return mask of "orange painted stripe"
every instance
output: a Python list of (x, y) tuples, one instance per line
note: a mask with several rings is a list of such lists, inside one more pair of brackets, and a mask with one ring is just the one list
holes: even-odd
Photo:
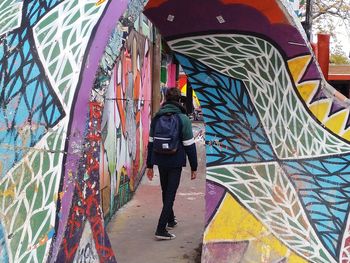
[(96, 6), (99, 6), (103, 4), (106, 0), (100, 0), (96, 2)]
[[(227, 5), (234, 4), (240, 4), (249, 6), (256, 9), (269, 19), (270, 23), (290, 24), (284, 14), (275, 0), (224, 0), (220, 0), (223, 4)], [(152, 0), (147, 3), (147, 4), (144, 9), (145, 10), (153, 8), (157, 8), (169, 0)]]
[(122, 99), (124, 98), (122, 94), (122, 87), (119, 83), (116, 87), (116, 94), (117, 100), (116, 100), (118, 111), (120, 115), (121, 124), (122, 126), (122, 131), (125, 137), (126, 133), (126, 120), (124, 108), (124, 104)]
[(345, 75), (347, 74), (341, 75), (333, 74), (328, 76), (328, 80), (345, 80), (350, 81), (350, 75)]
[(244, 0), (221, 0), (222, 3), (227, 4), (241, 4), (249, 6), (254, 8), (262, 13), (268, 18), (271, 23), (280, 23), (289, 24), (289, 23), (284, 14), (275, 0)]
[(187, 84), (187, 76), (185, 75), (181, 75), (179, 78), (178, 82), (178, 86), (180, 89), (185, 85)]
[(168, 1), (169, 0), (152, 0), (154, 1), (149, 1), (145, 7), (144, 10), (145, 10), (158, 7), (164, 3)]
[(137, 70), (136, 76), (134, 80), (134, 100), (138, 100), (139, 98), (140, 91), (141, 79), (140, 72), (141, 71)]

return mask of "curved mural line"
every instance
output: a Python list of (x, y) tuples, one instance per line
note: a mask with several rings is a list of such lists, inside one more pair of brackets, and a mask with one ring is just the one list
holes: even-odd
[[(349, 108), (344, 100), (325, 82), (300, 24), (286, 1), (257, 1), (253, 0), (239, 1), (230, 0), (187, 3), (169, 0), (157, 4), (152, 0), (145, 6), (145, 13), (160, 30), (177, 57), (200, 101), (206, 126), (207, 178), (207, 202), (213, 201), (206, 215), (208, 222), (205, 231), (202, 262), (210, 262), (214, 255), (223, 255), (226, 260), (236, 262), (247, 260), (258, 262), (262, 257), (268, 262), (308, 262), (341, 262), (347, 251), (344, 241), (348, 234), (348, 184), (348, 167), (347, 162), (350, 146), (347, 140)], [(244, 209), (263, 225), (253, 224), (242, 231), (241, 224), (236, 222)], [(221, 187), (231, 194), (239, 203), (228, 202), (226, 198), (222, 199)], [(262, 240), (262, 233), (273, 235), (275, 239), (260, 243), (255, 240)], [(188, 24), (188, 16), (195, 20), (197, 24)], [(288, 248), (282, 253), (280, 248), (284, 245)], [(170, 14), (173, 19), (167, 19)]]
[[(145, 167), (144, 163), (151, 113), (151, 95), (164, 90), (152, 90), (152, 76), (156, 32), (145, 14), (159, 30), (179, 61), (198, 97), (206, 125), (207, 179), (204, 243), (201, 262), (225, 261), (232, 262), (348, 262), (350, 253), (349, 186), (350, 131), (349, 102), (325, 82), (299, 21), (289, 2), (284, 0), (148, 0), (30, 0), (26, 1), (4, 0), (0, 5), (0, 262), (117, 262), (104, 226), (118, 208), (130, 200), (139, 183)], [(167, 84), (175, 84), (175, 64), (162, 68)]]

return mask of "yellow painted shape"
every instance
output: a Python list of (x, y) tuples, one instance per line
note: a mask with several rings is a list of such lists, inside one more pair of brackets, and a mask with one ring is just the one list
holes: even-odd
[(347, 130), (347, 131), (343, 133), (344, 134), (340, 136), (347, 140), (350, 141), (350, 129)]
[(303, 258), (291, 251), (265, 228), (262, 223), (258, 220), (235, 200), (231, 195), (226, 194), (216, 214), (208, 226), (204, 234), (204, 243), (224, 241), (250, 241), (248, 252), (254, 250), (256, 253), (265, 257), (270, 254), (276, 255), (282, 258), (288, 257), (288, 263), (308, 263)]
[(96, 6), (99, 6), (103, 4), (106, 0), (99, 0), (96, 2)]
[(14, 188), (6, 190), (2, 193), (1, 192), (1, 196), (8, 197), (15, 197), (15, 193)]
[(181, 88), (181, 94), (185, 96), (186, 96), (187, 84), (184, 84)]
[(64, 195), (64, 192), (63, 191), (59, 193), (59, 197), (61, 201), (62, 200)]
[(288, 61), (288, 66), (292, 75), (293, 79), (296, 84), (298, 84), (298, 82), (301, 78), (305, 71), (305, 70), (311, 59), (311, 56), (309, 55), (305, 55), (307, 56), (303, 56), (295, 58), (294, 58)]
[(329, 101), (325, 101), (323, 102), (317, 102), (313, 104), (310, 106), (309, 107), (310, 110), (319, 121), (323, 122), (323, 121), (328, 115), (330, 107), (331, 106)]
[(297, 86), (299, 93), (303, 99), (304, 101), (308, 103), (311, 99), (312, 97), (315, 93), (315, 91), (318, 87), (319, 82), (318, 81), (316, 82), (306, 82), (301, 84)]
[(332, 115), (326, 123), (325, 122), (326, 127), (333, 131), (334, 133), (338, 134), (343, 130), (344, 124), (347, 120), (349, 112), (348, 110), (344, 110), (342, 111), (341, 111), (336, 114)]
[(10, 197), (15, 198), (16, 194), (16, 185), (14, 184), (12, 184), (8, 186), (7, 189), (2, 192), (0, 192), (0, 197)]
[[(195, 107), (199, 107), (200, 105), (200, 103), (198, 97), (197, 97), (195, 92), (193, 89), (192, 92), (193, 99), (195, 103)], [(187, 92), (187, 84), (186, 84), (182, 86), (181, 91), (182, 95), (185, 96), (186, 96)]]
[(206, 230), (204, 238), (204, 242), (216, 241), (221, 240), (245, 240), (250, 239), (253, 237), (261, 236), (262, 234), (266, 232), (265, 228), (261, 225), (259, 221), (239, 205), (230, 195), (226, 194), (225, 198), (224, 198), (217, 213)]
[(298, 255), (294, 253), (293, 254), (292, 252), (288, 258), (287, 262), (290, 263), (308, 263), (310, 262), (306, 260)]

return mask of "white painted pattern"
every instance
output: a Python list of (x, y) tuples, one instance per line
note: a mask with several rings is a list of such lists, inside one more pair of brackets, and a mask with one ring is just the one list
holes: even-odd
[[(350, 145), (344, 142), (328, 132), (314, 120), (298, 97), (293, 82), (288, 73), (288, 67), (278, 50), (267, 41), (253, 36), (231, 34), (229, 35), (212, 35), (193, 37), (171, 41), (170, 45), (175, 51), (196, 59), (211, 68), (223, 74), (243, 81), (248, 90), (249, 94), (275, 152), (280, 159), (293, 159), (304, 158), (350, 152)], [(230, 49), (236, 51), (230, 54)]]
[[(0, 213), (4, 219), (4, 226), (8, 235), (9, 258), (10, 262), (45, 262), (48, 255), (48, 251), (52, 241), (50, 238), (44, 241), (53, 230), (56, 218), (56, 206), (58, 190), (64, 153), (64, 146), (66, 138), (71, 106), (81, 71), (82, 63), (92, 31), (107, 5), (108, 0), (98, 7), (95, 0), (75, 0), (63, 2), (50, 11), (33, 29), (33, 33), (38, 53), (53, 88), (62, 103), (67, 115), (52, 129), (48, 131), (45, 135), (7, 174), (0, 182), (0, 187), (4, 187), (8, 191), (0, 197)], [(39, 229), (32, 229), (32, 223), (35, 217), (40, 214), (41, 221)], [(37, 253), (39, 248), (44, 250), (44, 258), (40, 258)], [(55, 18), (49, 24), (44, 20)], [(72, 72), (64, 70), (71, 66)], [(26, 194), (34, 189), (32, 196)], [(38, 190), (42, 195), (42, 199), (39, 199)], [(69, 34), (64, 39), (63, 34)], [(39, 169), (37, 162), (40, 162)], [(39, 204), (37, 208), (33, 207)]]
[[(317, 235), (309, 223), (304, 223), (309, 221), (301, 204), (298, 195), (293, 186), (277, 162), (264, 163), (236, 165), (229, 165), (207, 168), (207, 179), (216, 182), (223, 186), (239, 198), (240, 202), (255, 216), (277, 237), (290, 248), (294, 251), (313, 262), (322, 262), (324, 263), (335, 262), (333, 258), (328, 254), (326, 259), (320, 255), (320, 251), (327, 253)], [(226, 169), (230, 176), (218, 172), (217, 170)]]
[(8, 32), (19, 27), (21, 23), (22, 13), (23, 2), (22, 1), (14, 0), (1, 0), (0, 3), (0, 36), (7, 33)]

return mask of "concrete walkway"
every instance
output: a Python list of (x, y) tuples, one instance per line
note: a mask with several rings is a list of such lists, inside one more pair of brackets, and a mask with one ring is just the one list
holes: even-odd
[[(174, 211), (178, 221), (178, 226), (169, 232), (176, 234), (176, 239), (172, 240), (160, 241), (155, 240), (154, 233), (162, 205), (161, 200), (161, 194), (158, 171), (157, 167), (155, 167), (155, 178), (150, 182), (145, 175), (132, 200), (118, 211), (107, 226), (107, 231), (115, 253), (118, 263), (181, 263), (200, 262), (201, 247), (204, 225), (205, 204), (204, 200), (205, 190), (205, 148), (204, 141), (200, 139), (196, 142), (197, 146), (199, 167), (196, 180), (190, 181), (190, 168), (188, 164), (182, 173), (181, 183), (177, 193), (174, 207)], [(203, 129), (203, 124), (198, 123), (193, 125), (194, 129), (194, 135), (200, 133)]]

